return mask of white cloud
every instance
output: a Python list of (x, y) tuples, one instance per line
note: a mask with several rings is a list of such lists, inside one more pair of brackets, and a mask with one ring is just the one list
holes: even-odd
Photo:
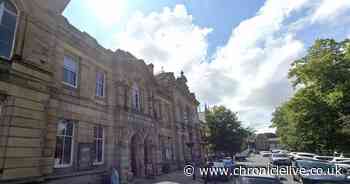
[(207, 54), (207, 49), (208, 45), (207, 40), (207, 35), (213, 30), (209, 28), (204, 28), (194, 25), (192, 16), (188, 14), (188, 13), (184, 5), (177, 5), (174, 9), (166, 8), (165, 7), (161, 13), (154, 12), (148, 15), (144, 15), (138, 11), (128, 22), (125, 30), (117, 35), (117, 39), (116, 47), (129, 51), (137, 57), (145, 59), (147, 62), (151, 62), (155, 64), (155, 70), (160, 71), (161, 67), (168, 71), (173, 71), (178, 73), (182, 70), (187, 72), (196, 65), (199, 65), (201, 61), (204, 61)]
[(311, 17), (311, 21), (313, 22), (317, 22), (321, 23), (323, 22), (327, 22), (327, 23), (331, 21), (337, 20), (337, 18), (349, 11), (350, 7), (350, 1), (348, 0), (323, 0), (319, 6), (317, 6), (315, 11)]
[[(157, 71), (163, 66), (165, 70), (177, 72), (183, 69), (188, 77), (190, 88), (196, 93), (201, 102), (226, 105), (234, 111), (238, 111), (241, 119), (245, 122), (245, 125), (264, 131), (272, 131), (268, 128), (273, 108), (277, 106), (283, 101), (288, 99), (293, 93), (291, 86), (288, 82), (287, 75), (291, 62), (303, 55), (306, 49), (304, 43), (296, 37), (297, 32), (314, 23), (322, 23), (343, 15), (349, 9), (348, 0), (325, 0), (321, 1), (311, 0), (267, 0), (264, 5), (255, 16), (241, 22), (237, 27), (233, 28), (232, 33), (226, 45), (217, 50), (212, 58), (207, 55), (208, 44), (207, 39), (208, 34), (214, 30), (210, 28), (205, 28), (194, 25), (192, 17), (183, 5), (178, 5), (173, 9), (165, 8), (160, 12), (154, 12), (148, 15), (138, 13), (130, 19), (124, 31), (117, 35), (117, 47), (127, 50), (139, 57), (155, 64)], [(330, 4), (331, 2), (337, 5)]]
[(108, 26), (112, 26), (119, 22), (121, 18), (125, 12), (124, 11), (126, 8), (126, 4), (127, 6), (126, 0), (84, 0), (80, 3), (84, 6), (85, 10), (89, 12), (91, 15), (91, 13), (100, 21), (101, 25)]
[[(283, 32), (284, 28), (284, 22), (292, 13), (302, 10), (308, 1), (290, 1), (268, 0), (265, 4), (259, 11), (257, 15), (240, 23), (239, 26), (233, 29), (232, 34), (227, 45), (218, 50), (214, 59), (209, 65), (208, 68), (220, 71), (222, 75), (231, 80), (236, 81), (235, 88), (235, 94), (228, 91), (216, 103), (225, 105), (236, 111), (240, 111), (240, 117), (244, 120), (246, 125), (256, 128), (264, 128), (270, 120), (272, 109), (291, 95), (292, 91), (286, 76), (291, 62), (301, 56), (305, 50), (303, 43), (295, 38), (294, 34), (290, 32)], [(216, 81), (208, 79), (207, 84)], [(225, 86), (231, 86), (233, 83), (226, 83)], [(213, 92), (213, 88), (208, 90)], [(199, 96), (203, 99), (206, 97)]]

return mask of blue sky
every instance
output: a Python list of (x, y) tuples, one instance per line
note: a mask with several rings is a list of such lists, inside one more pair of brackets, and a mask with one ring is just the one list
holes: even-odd
[[(193, 16), (193, 23), (200, 26), (214, 28), (214, 31), (208, 35), (209, 47), (209, 55), (213, 54), (218, 46), (223, 46), (227, 41), (232, 31), (232, 28), (238, 25), (242, 21), (254, 15), (263, 4), (264, 0), (235, 1), (225, 0), (164, 0), (160, 1), (156, 0), (151, 0), (147, 1), (143, 0), (136, 0), (127, 2), (125, 1), (125, 9), (121, 17), (122, 17), (119, 23), (113, 24), (113, 26), (102, 26), (102, 30), (99, 24), (99, 19), (95, 17), (92, 13), (88, 11), (82, 0), (73, 0), (63, 14), (68, 17), (70, 22), (81, 30), (83, 30), (94, 36), (103, 46), (113, 48), (113, 42), (110, 41), (112, 34), (121, 30), (122, 30), (125, 25), (125, 21), (136, 12), (140, 11), (146, 14), (160, 11), (165, 7), (173, 7), (182, 3), (186, 7), (188, 12)], [(112, 1), (121, 1), (119, 0), (109, 0)], [(81, 10), (83, 6), (84, 10), (82, 12)], [(89, 17), (89, 19), (85, 19), (85, 17)]]
[(73, 0), (68, 6), (64, 14), (73, 25), (95, 37), (104, 47), (112, 49), (120, 48), (129, 51), (137, 57), (144, 59), (148, 63), (154, 63), (158, 72), (160, 68), (177, 73), (184, 70), (189, 80), (190, 89), (195, 92), (201, 102), (213, 105), (224, 105), (237, 112), (246, 126), (252, 127), (261, 132), (269, 131), (270, 120), (273, 109), (291, 96), (294, 92), (286, 76), (292, 61), (305, 55), (307, 49), (317, 38), (333, 38), (340, 40), (350, 37), (350, 0), (344, 0), (233, 0), (166, 0), (160, 1), (150, 0), (146, 1), (136, 0)]

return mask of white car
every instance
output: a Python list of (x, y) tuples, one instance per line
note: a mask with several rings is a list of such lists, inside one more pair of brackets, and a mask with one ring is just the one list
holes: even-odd
[(350, 158), (340, 157), (334, 157), (332, 161), (330, 162), (335, 163), (343, 161), (349, 161), (350, 159)]
[(344, 169), (348, 171), (350, 171), (350, 160), (347, 160), (343, 161), (335, 162), (335, 165)]
[(279, 149), (275, 149), (270, 151), (273, 153), (288, 153), (288, 151), (286, 150)]
[(261, 156), (265, 157), (269, 157), (273, 154), (269, 151), (261, 151), (260, 154)]
[(329, 162), (333, 160), (335, 158), (332, 156), (314, 156), (313, 158), (319, 161), (325, 162)]
[(289, 155), (290, 158), (293, 158), (297, 152), (290, 152)]
[(314, 157), (318, 155), (311, 153), (300, 152), (296, 152), (293, 156), (293, 160), (315, 160)]

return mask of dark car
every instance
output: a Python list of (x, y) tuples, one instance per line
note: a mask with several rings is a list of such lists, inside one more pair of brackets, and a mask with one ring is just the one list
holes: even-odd
[(284, 178), (280, 178), (276, 176), (240, 176), (235, 179), (233, 184), (282, 184), (282, 180), (286, 180)]
[[(307, 171), (304, 173), (293, 174), (293, 179), (303, 184), (349, 184), (350, 182), (350, 177), (348, 176), (344, 173), (336, 173), (337, 167), (333, 164), (316, 161), (308, 160), (296, 160), (293, 164), (294, 167), (300, 170), (302, 170), (300, 169)], [(317, 175), (315, 173), (311, 174), (311, 169), (321, 169), (324, 173)], [(328, 171), (333, 171), (332, 174), (329, 174)]]
[(291, 165), (291, 158), (290, 160), (289, 155), (282, 153), (273, 153), (271, 157), (270, 158), (270, 163), (273, 165)]

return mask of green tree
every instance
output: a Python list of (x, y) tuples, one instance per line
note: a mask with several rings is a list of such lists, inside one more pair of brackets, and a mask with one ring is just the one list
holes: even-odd
[(235, 153), (240, 152), (245, 144), (244, 143), (247, 139), (252, 133), (252, 130), (242, 127), (241, 123), (238, 119), (237, 114), (226, 108), (222, 106), (218, 106), (220, 107), (215, 107), (207, 111), (206, 116), (206, 120), (209, 131), (208, 141), (211, 146), (211, 149), (215, 152), (222, 152), (227, 154), (231, 154)]
[(331, 39), (326, 39), (322, 40), (317, 40), (313, 46), (308, 51), (307, 55), (293, 63), (289, 73), (289, 77), (292, 81), (293, 86), (298, 89), (294, 96), (288, 101), (277, 108), (273, 114), (273, 126), (277, 127), (277, 133), (281, 139), (281, 142), (292, 149), (302, 151), (311, 151), (320, 153), (325, 152), (330, 153), (336, 150), (350, 151), (348, 121), (347, 121), (350, 110), (350, 52), (350, 44), (349, 40), (338, 42)]

